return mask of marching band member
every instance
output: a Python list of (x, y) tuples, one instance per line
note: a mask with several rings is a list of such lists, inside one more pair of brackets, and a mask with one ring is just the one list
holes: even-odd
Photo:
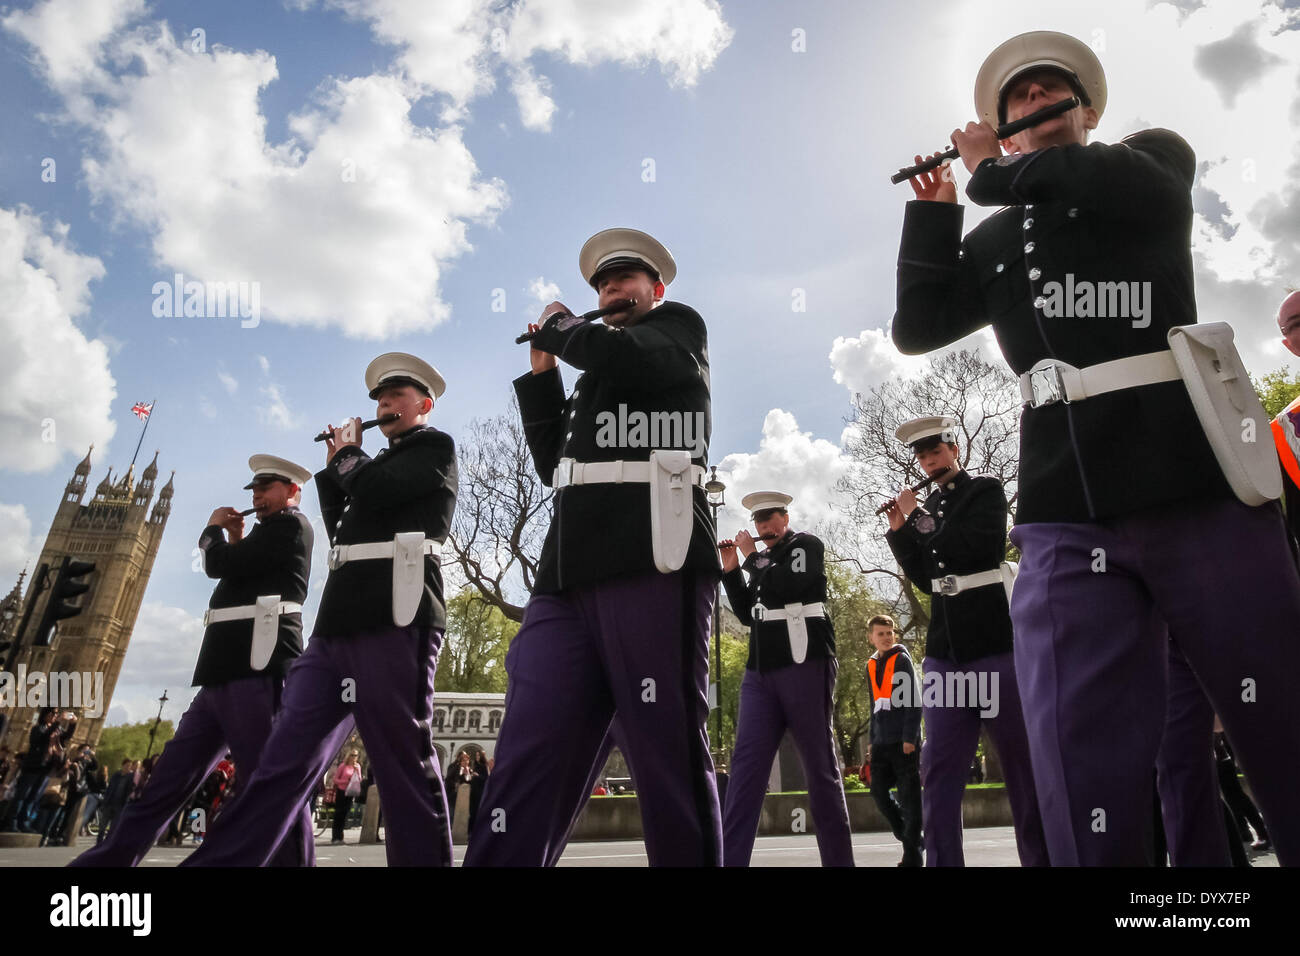
[(810, 533), (791, 531), (787, 507), (793, 497), (778, 491), (753, 492), (741, 499), (766, 550), (757, 551), (754, 537), (742, 529), (734, 540), (721, 542), (723, 581), (731, 605), (742, 625), (749, 625), (749, 655), (741, 688), (736, 741), (723, 814), (725, 866), (749, 866), (768, 777), (776, 752), (787, 729), (792, 733), (805, 773), (820, 856), (824, 866), (853, 866), (851, 832), (833, 731), (834, 694), (837, 672), (833, 625), (825, 609), (827, 585), (822, 541)]
[[(961, 467), (956, 418), (931, 415), (900, 424), (895, 436), (913, 451), (923, 471), (937, 483), (935, 489), (920, 506), (913, 491), (905, 488), (890, 508), (887, 543), (909, 579), (931, 593), (930, 620), (922, 666), (927, 683), (934, 679), (940, 687), (991, 687), (992, 701), (922, 698), (926, 737), (920, 765), (926, 861), (929, 866), (963, 866), (961, 805), (982, 726), (986, 726), (1002, 760), (1021, 862), (1028, 867), (1049, 865), (1036, 795), (1012, 651), (1012, 632), (1007, 593), (1010, 568), (1005, 566), (1008, 505), (1002, 483), (989, 476), (972, 476)], [(969, 675), (975, 680), (958, 684), (949, 680), (949, 675)]]
[[(532, 338), (531, 372), (514, 381), (527, 439), (539, 474), (557, 493), (526, 617), (507, 654), (508, 691), (495, 757), (465, 865), (542, 865), (554, 861), (578, 810), (590, 795), (586, 784), (615, 714), (625, 755), (636, 780), (648, 855), (651, 865), (719, 865), (721, 856), (720, 813), (706, 730), (710, 618), (719, 571), (715, 532), (702, 485), (711, 423), (706, 326), (693, 308), (662, 299), (677, 267), (664, 245), (636, 229), (609, 229), (589, 239), (578, 256), (583, 277), (599, 295), (601, 308), (625, 300), (635, 302), (591, 325), (552, 302)], [(581, 371), (567, 400), (556, 357)]]
[(372, 458), (361, 450), (361, 419), (329, 431), (327, 466), (316, 476), (323, 517), (331, 538), (330, 566), (312, 638), (286, 681), (282, 713), (274, 725), (257, 770), (234, 806), (221, 814), (204, 844), (181, 865), (263, 866), (284, 838), (291, 822), (355, 725), (362, 735), (383, 801), (389, 866), (451, 866), (452, 859), (450, 825), (440, 771), (433, 746), (431, 717), (435, 667), (447, 619), (438, 555), (451, 526), (457, 491), (457, 465), (452, 437), (426, 424), (435, 402), (446, 388), (443, 378), (432, 366), (412, 355), (390, 352), (371, 361), (364, 378), (389, 446)]
[[(1278, 512), (1237, 416), (1215, 419), (1179, 378), (1186, 374), (1202, 393), (1258, 403), (1243, 373), (1215, 379), (1173, 345), (1197, 338), (1190, 235), (1196, 158), (1184, 140), (1168, 130), (1145, 130), (1114, 145), (1087, 142), (1107, 103), (1102, 67), (1090, 47), (1064, 34), (1037, 31), (1010, 39), (988, 56), (975, 82), (978, 121), (951, 136), (971, 177), (965, 192), (978, 205), (1002, 207), (964, 237), (955, 187), (939, 173), (916, 177), (904, 220), (892, 339), (908, 355), (937, 349), (991, 323), (1010, 367), (1021, 376), (1023, 410), (1017, 524), (1010, 536), (1023, 555), (1011, 605), (1016, 665), (1040, 806), (1052, 865), (1142, 865), (1150, 862), (1152, 774), (1166, 711), (1166, 631), (1183, 652), (1240, 753), (1283, 863), (1300, 862), (1300, 822), (1291, 811), (1300, 782), (1300, 645), (1293, 639), (1300, 614), (1300, 583)], [(1018, 119), (1072, 95), (1083, 104), (999, 143), (993, 124)], [(1219, 463), (1232, 454), (1250, 465), (1227, 470)], [(1222, 654), (1223, 635), (1234, 635), (1232, 655)], [(1233, 352), (1217, 351), (1217, 358), (1241, 364)], [(1102, 294), (1114, 309), (1097, 310)]]
[[(193, 679), (199, 690), (163, 751), (139, 800), (129, 803), (105, 840), (76, 858), (70, 866), (137, 866), (206, 778), (229, 751), (245, 779), (255, 771), (281, 701), (286, 672), (302, 652), (301, 604), (306, 600), (313, 539), (310, 523), (298, 508), (302, 488), (312, 476), (308, 470), (288, 460), (261, 453), (250, 457), (252, 499), (259, 523), (245, 537), (243, 515), (232, 506), (215, 509), (199, 540), (205, 574), (218, 580), (204, 618), (205, 631)], [(284, 839), (267, 861), (273, 865), (314, 865), (313, 826), (305, 803), (285, 817)], [(238, 806), (242, 791), (231, 804)]]

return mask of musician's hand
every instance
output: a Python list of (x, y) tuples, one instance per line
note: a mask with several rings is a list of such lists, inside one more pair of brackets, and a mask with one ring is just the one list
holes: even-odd
[(723, 571), (728, 572), (739, 569), (740, 563), (735, 542), (731, 540), (724, 540), (719, 543), (719, 548), (722, 564)]
[(236, 525), (242, 532), (243, 518), (234, 507), (221, 507), (213, 511), (208, 522), (209, 526), (218, 526), (228, 531)]
[[(920, 200), (957, 203), (957, 191), (950, 165), (946, 164), (935, 169), (921, 173), (907, 180)], [(914, 160), (919, 165), (922, 161), (922, 157), (918, 154)], [(928, 159), (939, 154), (935, 153)]]
[(916, 745), (910, 742), (903, 742), (902, 747), (903, 753), (909, 755), (916, 751)]
[[(533, 375), (540, 374), (555, 368), (557, 364), (556, 357), (552, 354), (533, 347), (530, 350), (530, 362)], [(531, 333), (535, 333), (540, 329), (540, 324), (530, 323), (527, 330)]]
[(753, 538), (747, 530), (740, 530), (737, 534), (734, 539), (736, 546), (746, 559), (757, 551)]
[(361, 447), (362, 419), (358, 417), (354, 417), (337, 429), (332, 426), (328, 426), (330, 437), (326, 439), (327, 453), (327, 464), (331, 461), (337, 452), (342, 448), (351, 445)]
[(909, 488), (905, 488), (898, 496), (896, 500), (897, 508), (905, 519), (914, 510), (917, 506), (917, 502), (916, 493)]
[(962, 160), (969, 172), (973, 173), (981, 162), (989, 158), (998, 158), (1002, 156), (1002, 151), (994, 128), (986, 122), (975, 123), (971, 122), (963, 129), (954, 130), (950, 140), (959, 151)]
[(897, 531), (901, 529), (905, 523), (905, 519), (896, 502), (890, 504), (890, 506), (886, 513), (891, 531)]

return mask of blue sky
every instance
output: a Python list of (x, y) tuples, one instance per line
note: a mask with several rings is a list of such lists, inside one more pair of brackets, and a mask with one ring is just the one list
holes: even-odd
[[(37, 555), (65, 479), (94, 440), (92, 484), (127, 465), (139, 431), (131, 403), (158, 400), (141, 459), (161, 448), (162, 479), (176, 469), (176, 500), (111, 716), (142, 720), (164, 685), (182, 708), (211, 582), (191, 570), (191, 549), (213, 507), (244, 503), (247, 455), (264, 450), (319, 468), (323, 453), (309, 438), (324, 422), (370, 412), (361, 372), (380, 351), (411, 350), (436, 365), (450, 382), (434, 423), (457, 436), (472, 418), (501, 414), (528, 355), (512, 339), (555, 293), (577, 312), (595, 304), (576, 271), (577, 250), (590, 233), (615, 224), (646, 229), (668, 244), (680, 267), (668, 297), (694, 305), (709, 323), (714, 380), (713, 456), (737, 493), (776, 485), (794, 492), (810, 524), (835, 511), (834, 481), (849, 467), (839, 450), (851, 393), (921, 366), (888, 346), (899, 223), (909, 188), (889, 185), (888, 174), (972, 116), (971, 83), (981, 60), (1000, 40), (1028, 29), (1060, 29), (1092, 42), (1108, 72), (1112, 98), (1096, 138), (1108, 142), (1153, 124), (1182, 132), (1204, 162), (1195, 244), (1201, 316), (1233, 320), (1249, 367), (1260, 373), (1286, 364), (1268, 322), (1298, 266), (1296, 62), (1295, 12), (1272, 3), (1117, 0), (1087, 11), (1063, 2), (912, 4), (899, 3), (534, 0), (409, 3), (398, 0), (242, 0), (222, 3), (52, 0), (4, 7), (0, 19), (0, 285), (11, 311), (0, 319), (0, 577), (4, 587)], [(151, 288), (180, 270), (188, 279), (260, 283), (261, 323), (244, 329), (237, 318), (155, 318)], [(56, 419), (57, 441), (40, 442), (42, 418)], [(55, 183), (40, 179), (45, 157), (57, 162)], [(983, 333), (965, 344), (990, 349)], [(507, 309), (491, 310), (499, 288)]]

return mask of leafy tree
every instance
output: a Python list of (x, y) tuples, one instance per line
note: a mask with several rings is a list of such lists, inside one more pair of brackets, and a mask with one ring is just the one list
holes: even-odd
[[(106, 767), (110, 776), (119, 769), (123, 759), (142, 760), (149, 748), (149, 733), (155, 724), (153, 719), (138, 723), (103, 727), (96, 751), (96, 757), (100, 764)], [(153, 743), (152, 754), (157, 755), (174, 735), (175, 729), (172, 721), (164, 720), (159, 723)]]
[(506, 689), (505, 656), (510, 642), (519, 629), (519, 624), (509, 619), (500, 608), (485, 600), (477, 589), (466, 588), (447, 601), (447, 626), (435, 680), (435, 690), (442, 692), (490, 692), (503, 693)]
[(872, 709), (872, 694), (866, 682), (866, 663), (874, 651), (866, 624), (874, 614), (888, 613), (888, 604), (872, 591), (865, 577), (847, 564), (834, 561), (829, 552), (826, 567), (828, 587), (827, 609), (835, 629), (836, 650), (839, 668), (836, 682), (833, 724), (836, 740), (845, 766), (861, 764), (859, 741), (868, 733)]
[(1275, 417), (1300, 394), (1300, 373), (1290, 374), (1284, 367), (1267, 373), (1258, 381), (1251, 377), (1252, 383), (1270, 420)]

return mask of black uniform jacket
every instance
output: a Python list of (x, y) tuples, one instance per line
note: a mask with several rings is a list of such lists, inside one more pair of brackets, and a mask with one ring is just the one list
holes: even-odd
[[(1167, 349), (1167, 329), (1196, 322), (1190, 238), (1195, 157), (1189, 146), (1172, 131), (1154, 129), (1132, 135), (1119, 144), (1072, 145), (983, 161), (969, 180), (966, 194), (975, 204), (1006, 206), (961, 238), (963, 208), (953, 203), (917, 201), (907, 203), (898, 266), (897, 312), (892, 325), (892, 340), (906, 354), (935, 350), (991, 323), (1009, 366), (1019, 375), (1046, 357), (1079, 367)], [(1180, 380), (1108, 393), (1071, 404), (1059, 403), (1022, 411), (1017, 522), (1085, 522), (1129, 514), (1178, 501), (1231, 495)], [(1048, 317), (1036, 301), (1050, 292), (1047, 283), (1149, 283), (1147, 328), (1135, 328), (1130, 318)], [(1156, 472), (1179, 477), (1162, 481)]]
[[(885, 652), (876, 651), (871, 658), (876, 660), (877, 674), (883, 681), (887, 660), (896, 655), (893, 678), (889, 687), (884, 689), (892, 696), (893, 688), (898, 685), (898, 675), (907, 674), (902, 697), (906, 704), (874, 711), (869, 725), (869, 736), (873, 749), (879, 745), (910, 743), (919, 746), (922, 719), (921, 686), (910, 656), (903, 644), (896, 644)], [(870, 682), (870, 670), (866, 676)], [(872, 694), (874, 708), (874, 690)]]
[[(253, 605), (259, 596), (280, 594), (280, 601), (302, 603), (306, 601), (314, 535), (308, 519), (298, 509), (292, 507), (260, 520), (245, 537), (234, 543), (227, 542), (221, 528), (212, 525), (204, 530), (199, 541), (206, 576), (220, 580), (210, 599), (209, 609)], [(254, 621), (250, 619), (213, 623), (206, 630), (193, 677), (194, 686), (212, 686), (262, 673), (282, 679), (293, 660), (302, 654), (302, 620), (300, 611), (279, 616), (277, 643), (266, 669), (253, 672), (249, 662)]]
[[(922, 506), (914, 510), (900, 529), (886, 533), (887, 542), (907, 577), (923, 591), (930, 591), (932, 580), (951, 574), (964, 575), (997, 569), (1006, 557), (1007, 501), (1000, 481), (988, 476), (973, 477), (964, 470), (930, 494)], [(933, 594), (925, 655), (959, 664), (1012, 650), (1012, 629), (1005, 589), (1000, 583), (948, 595)], [(934, 530), (925, 533), (916, 526), (923, 514), (934, 520)]]
[[(454, 443), (450, 435), (428, 426), (418, 426), (390, 439), (390, 444), (372, 459), (356, 446), (344, 446), (315, 478), (325, 526), (332, 545), (391, 541), (398, 532), (422, 531), (426, 537), (444, 543), (450, 529), (458, 490), (458, 473)], [(332, 638), (392, 625), (392, 561), (386, 558), (351, 561), (328, 573), (314, 632)], [(445, 629), (446, 615), (442, 577), (438, 558), (425, 556), (424, 594), (411, 625)]]
[[(778, 610), (791, 603), (809, 604), (826, 601), (826, 585), (824, 570), (824, 545), (819, 538), (804, 532), (789, 532), (766, 551), (755, 551), (737, 569), (724, 574), (723, 581), (730, 604), (741, 623), (750, 627), (747, 668), (767, 672), (793, 664), (786, 623), (782, 620), (753, 620), (752, 609), (755, 604), (762, 604), (764, 608)], [(807, 660), (835, 656), (833, 625), (829, 617), (805, 618), (808, 635)], [(746, 584), (745, 571), (750, 578)]]
[[(548, 487), (561, 457), (582, 461), (648, 461), (653, 448), (691, 449), (694, 464), (706, 465), (711, 427), (710, 385), (706, 328), (700, 316), (687, 305), (666, 301), (629, 328), (610, 327), (600, 322), (574, 324), (552, 319), (532, 340), (534, 347), (549, 352), (582, 371), (567, 401), (558, 368), (536, 375), (529, 373), (514, 381), (526, 435), (538, 475)], [(564, 487), (555, 494), (553, 517), (543, 547), (533, 593), (553, 593), (619, 576), (655, 570), (651, 542), (649, 485), (643, 483), (604, 483)], [(684, 567), (718, 575), (720, 568), (714, 525), (702, 487), (693, 488), (693, 532)], [(656, 431), (613, 427), (621, 419), (631, 426), (658, 414)]]

